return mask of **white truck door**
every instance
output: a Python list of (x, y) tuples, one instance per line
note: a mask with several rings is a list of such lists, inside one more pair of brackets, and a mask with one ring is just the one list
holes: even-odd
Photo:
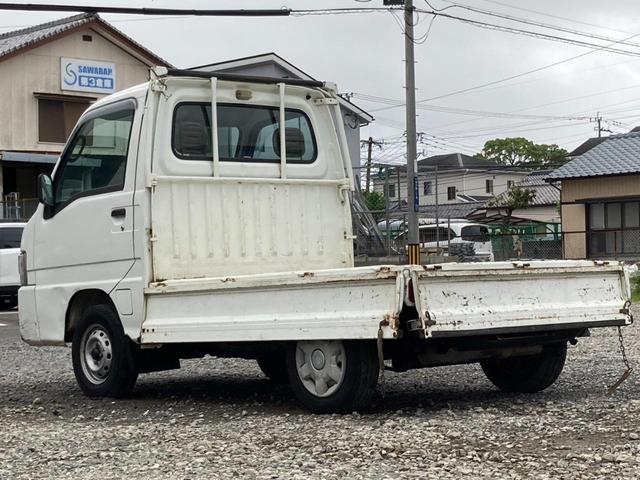
[(43, 208), (35, 224), (34, 265), (36, 272), (36, 305), (42, 340), (59, 341), (64, 333), (64, 322), (66, 307), (72, 295), (78, 290), (92, 288), (110, 292), (130, 269), (134, 261), (133, 242), (133, 185), (135, 173), (136, 131), (139, 120), (136, 116), (136, 101), (129, 99), (97, 108), (82, 118), (64, 152), (54, 174), (53, 182), (54, 206)]

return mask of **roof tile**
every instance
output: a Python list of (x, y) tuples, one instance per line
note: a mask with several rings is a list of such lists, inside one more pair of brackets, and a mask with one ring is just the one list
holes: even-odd
[(85, 13), (76, 15), (18, 30), (7, 32), (0, 35), (0, 60), (4, 56), (11, 54), (23, 48), (36, 44), (65, 32), (89, 23), (93, 21), (96, 21), (116, 32), (148, 56), (159, 61), (163, 62), (164, 65), (171, 66), (170, 64), (104, 20), (96, 13)]
[(557, 180), (573, 178), (581, 178), (601, 176), (640, 173), (640, 132), (636, 132), (606, 137), (607, 139), (549, 174), (545, 179), (552, 180)]

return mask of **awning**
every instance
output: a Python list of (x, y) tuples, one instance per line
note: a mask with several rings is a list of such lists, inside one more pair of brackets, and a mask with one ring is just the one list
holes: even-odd
[(30, 163), (47, 164), (53, 165), (57, 162), (59, 155), (46, 154), (22, 152), (4, 151), (0, 151), (0, 160), (10, 162)]

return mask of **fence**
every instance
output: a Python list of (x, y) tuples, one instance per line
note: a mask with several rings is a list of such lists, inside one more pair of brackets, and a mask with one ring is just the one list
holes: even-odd
[(20, 200), (5, 200), (4, 202), (0, 202), (0, 220), (7, 221), (26, 221), (34, 214), (38, 204), (38, 199), (22, 199)]
[[(419, 233), (423, 263), (437, 263), (453, 261), (463, 262), (494, 261), (521, 259), (563, 259), (563, 235), (559, 230), (558, 225), (504, 226), (480, 226), (476, 223), (449, 219), (439, 219), (439, 223), (423, 219), (420, 224)], [(381, 211), (353, 211), (354, 253), (358, 264), (380, 262), (401, 264), (406, 262), (407, 233), (406, 228), (406, 213)]]

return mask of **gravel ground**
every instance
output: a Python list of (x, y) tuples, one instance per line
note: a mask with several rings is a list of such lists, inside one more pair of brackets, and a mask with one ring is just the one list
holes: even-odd
[[(427, 478), (450, 479), (469, 478), (638, 478), (640, 474), (640, 387), (636, 373), (610, 398), (605, 389), (623, 372), (615, 329), (600, 330), (570, 349), (567, 366), (556, 384), (543, 393), (532, 395), (505, 395), (493, 388), (476, 365), (387, 374), (385, 399), (378, 397), (372, 410), (362, 414), (321, 416), (307, 413), (298, 406), (286, 386), (267, 382), (252, 361), (206, 359), (183, 362), (182, 370), (142, 376), (132, 398), (120, 401), (88, 399), (78, 392), (71, 369), (70, 350), (62, 348), (32, 348), (20, 342), (15, 325), (0, 327), (0, 479), (62, 478), (85, 479), (101, 478), (170, 479), (229, 478)], [(625, 329), (626, 345), (631, 363), (640, 364), (640, 333), (636, 325)], [(640, 318), (640, 309), (635, 307), (636, 318)]]

